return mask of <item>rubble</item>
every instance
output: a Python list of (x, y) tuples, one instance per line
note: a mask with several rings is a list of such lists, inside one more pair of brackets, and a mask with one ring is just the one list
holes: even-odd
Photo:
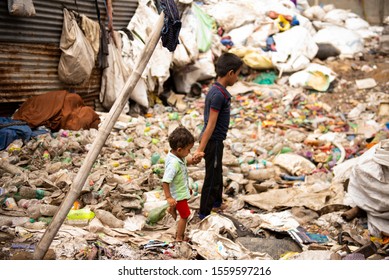
[[(266, 25), (276, 29), (275, 46), (284, 52), (265, 52), (267, 35), (259, 45), (250, 45), (253, 39), (240, 40), (242, 46), (231, 51), (240, 53), (248, 67), (240, 82), (228, 89), (233, 96), (230, 128), (225, 144), (223, 176), (225, 210), (221, 213), (214, 213), (201, 222), (196, 219), (204, 172), (204, 162), (188, 168), (192, 194), (189, 204), (192, 212), (187, 228), (188, 242), (174, 242), (175, 222), (169, 215), (165, 215), (166, 203), (161, 186), (165, 158), (169, 150), (167, 136), (179, 124), (185, 125), (198, 139), (203, 123), (202, 109), (210, 78), (214, 77), (212, 53), (227, 49), (220, 41), (223, 37), (213, 33), (210, 39), (206, 27), (201, 49), (186, 48), (189, 63), (182, 63), (177, 54), (165, 56), (164, 67), (174, 61), (175, 83), (179, 93), (171, 92), (165, 107), (160, 99), (143, 114), (120, 116), (98, 157), (79, 196), (51, 246), (56, 259), (353, 259), (383, 259), (389, 256), (387, 233), (368, 231), (369, 216), (359, 216), (348, 222), (341, 215), (353, 206), (346, 198), (352, 168), (361, 155), (388, 136), (388, 120), (383, 101), (388, 89), (388, 80), (377, 74), (388, 65), (387, 57), (372, 53), (378, 48), (381, 29), (375, 29), (347, 11), (326, 7), (311, 7), (300, 13), (295, 6), (256, 5), (254, 0), (242, 2), (232, 1), (207, 1), (187, 12), (188, 22), (193, 14), (208, 13), (227, 34), (231, 33), (231, 43), (240, 35), (235, 29), (250, 24), (257, 33)], [(62, 129), (57, 132), (41, 134), (24, 143), (17, 139), (0, 152), (0, 225), (1, 259), (19, 259), (21, 252), (32, 252), (68, 191), (97, 134), (95, 129), (75, 131)], [(344, 49), (347, 43), (331, 41), (342, 58), (321, 60), (315, 57), (319, 49), (317, 43), (330, 43), (318, 37), (317, 30), (333, 33), (342, 28), (343, 39), (349, 35), (356, 40), (355, 49)], [(150, 76), (142, 82), (153, 90), (167, 80), (166, 69), (159, 69), (162, 76), (158, 77), (158, 72), (150, 66), (147, 70)], [(311, 46), (287, 44), (283, 38), (289, 30), (295, 38), (311, 38)], [(226, 20), (229, 10), (236, 14), (237, 5), (242, 11), (255, 7), (240, 21)], [(280, 21), (294, 15), (301, 25), (297, 27), (283, 25), (284, 30), (279, 30)], [(139, 49), (133, 41), (132, 49), (124, 47), (124, 60), (127, 64)], [(191, 97), (191, 88), (194, 83), (201, 86), (201, 93)], [(185, 48), (193, 43), (183, 31), (181, 39)], [(279, 71), (270, 77), (262, 74), (271, 72), (264, 69)], [(108, 115), (99, 111), (101, 121)], [(209, 24), (207, 16), (202, 24)]]

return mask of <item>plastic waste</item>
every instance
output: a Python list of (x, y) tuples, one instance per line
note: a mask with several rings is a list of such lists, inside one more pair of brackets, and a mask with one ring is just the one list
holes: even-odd
[(281, 32), (285, 31), (291, 28), (291, 26), (290, 22), (286, 19), (285, 18), (283, 15), (279, 15), (276, 21), (276, 23), (278, 27)]
[(292, 181), (305, 181), (305, 177), (304, 175), (300, 176), (292, 176), (285, 174), (281, 174), (280, 176), (283, 180)]
[(150, 225), (154, 225), (159, 221), (166, 215), (166, 211), (169, 206), (169, 204), (167, 203), (161, 206), (153, 209), (148, 213), (148, 216), (146, 220), (146, 223)]
[(240, 187), (240, 186), (237, 182), (233, 181), (229, 184), (229, 185), (226, 191), (226, 193), (230, 194), (234, 196), (235, 196), (239, 193)]
[(95, 217), (95, 213), (91, 211), (91, 210), (87, 208), (83, 208), (83, 209), (74, 210), (70, 210), (65, 221), (66, 224), (76, 226), (84, 226), (88, 225), (89, 221)]
[(169, 120), (179, 120), (180, 116), (178, 113), (179, 112), (172, 112), (174, 113), (170, 113), (168, 114)]
[(29, 217), (34, 219), (38, 219), (41, 215), (40, 210), (40, 205), (38, 204), (34, 204), (32, 205), (27, 208), (27, 212)]
[(19, 192), (18, 192), (21, 198), (28, 199), (42, 199), (48, 194), (44, 190), (36, 189), (24, 186), (22, 186), (21, 188), (20, 186)]
[(47, 225), (49, 225), (51, 222), (53, 218), (51, 217), (39, 217), (38, 220), (39, 222), (43, 222)]
[(125, 222), (117, 218), (111, 213), (107, 211), (100, 209), (96, 209), (95, 212), (97, 218), (104, 224), (112, 228), (123, 228)]
[(18, 208), (18, 206), (14, 198), (12, 197), (8, 197), (10, 198), (5, 199), (4, 203), (7, 209), (13, 209)]
[(59, 207), (55, 205), (49, 205), (45, 204), (43, 205), (44, 204), (40, 205), (40, 211), (41, 215), (46, 216), (54, 216), (57, 211), (58, 211)]
[(274, 177), (276, 173), (274, 169), (275, 168), (263, 168), (265, 169), (250, 170), (248, 176), (246, 177), (250, 180), (254, 180), (265, 181)]
[(157, 164), (160, 158), (160, 154), (156, 152), (151, 156), (151, 164), (153, 165)]

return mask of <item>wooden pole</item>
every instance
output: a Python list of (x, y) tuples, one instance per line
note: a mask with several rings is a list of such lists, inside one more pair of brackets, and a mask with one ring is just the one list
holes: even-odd
[(74, 202), (78, 197), (93, 165), (99, 154), (115, 123), (122, 111), (146, 66), (160, 38), (161, 31), (164, 23), (164, 13), (161, 12), (154, 29), (129, 78), (121, 91), (119, 96), (113, 105), (108, 116), (107, 116), (99, 129), (98, 135), (94, 142), (73, 182), (72, 186), (54, 217), (52, 221), (49, 225), (37, 246), (33, 256), (35, 260), (43, 259), (54, 238), (66, 217)]

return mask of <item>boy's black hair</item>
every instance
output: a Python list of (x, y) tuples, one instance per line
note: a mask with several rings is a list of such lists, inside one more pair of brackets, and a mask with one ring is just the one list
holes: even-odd
[(222, 77), (226, 76), (229, 71), (233, 70), (234, 72), (238, 71), (241, 66), (243, 65), (243, 61), (236, 55), (232, 53), (223, 53), (219, 58), (216, 63), (216, 73), (218, 77)]
[(176, 150), (179, 148), (184, 148), (194, 143), (195, 141), (194, 137), (188, 129), (187, 129), (183, 126), (179, 126), (169, 135), (168, 139), (171, 149)]

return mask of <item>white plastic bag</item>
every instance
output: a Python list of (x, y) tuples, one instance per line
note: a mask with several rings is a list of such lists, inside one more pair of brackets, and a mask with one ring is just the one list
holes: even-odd
[(60, 43), (61, 55), (58, 67), (58, 75), (60, 80), (65, 83), (74, 85), (83, 83), (83, 82), (88, 80), (95, 64), (94, 57), (94, 51), (77, 23), (75, 16), (64, 7), (64, 16), (62, 33)]

